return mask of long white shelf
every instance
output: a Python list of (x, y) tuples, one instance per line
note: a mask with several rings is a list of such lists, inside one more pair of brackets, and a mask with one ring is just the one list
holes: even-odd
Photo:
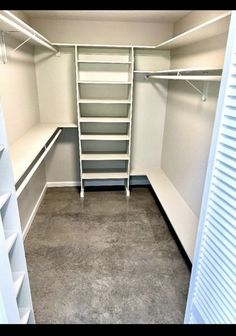
[(5, 232), (6, 240), (6, 244), (8, 253), (10, 252), (17, 238), (17, 233), (15, 232), (10, 231), (6, 230)]
[(157, 168), (146, 172), (148, 178), (170, 221), (185, 250), (191, 261), (193, 260), (195, 241), (198, 223), (198, 219), (195, 215), (164, 172), (163, 170)]
[(90, 84), (101, 85), (99, 84), (104, 85), (129, 85), (133, 83), (129, 81), (96, 81), (88, 80), (90, 81), (86, 80), (80, 80), (76, 83), (81, 84)]
[(188, 80), (205, 81), (219, 81), (221, 80), (221, 76), (213, 75), (201, 75), (203, 76), (197, 75), (187, 75), (189, 76), (184, 75), (178, 76), (180, 75), (173, 75), (175, 76), (167, 75), (151, 75), (150, 78), (158, 79), (177, 80)]
[(6, 32), (11, 31), (11, 35), (13, 35), (16, 39), (21, 41), (25, 41), (27, 37), (31, 39), (27, 42), (33, 45), (37, 45), (45, 47), (57, 53), (57, 49), (52, 45), (50, 41), (46, 39), (46, 38), (31, 27), (21, 20), (16, 16), (14, 14), (7, 10), (1, 10), (0, 13), (0, 30)]
[(80, 117), (79, 120), (79, 122), (83, 123), (129, 123), (130, 121), (130, 119), (129, 118), (113, 117)]
[(22, 272), (14, 272), (12, 273), (14, 285), (14, 289), (16, 297), (18, 296), (20, 290), (23, 283), (24, 277), (25, 274)]
[(76, 62), (80, 63), (84, 63), (97, 64), (130, 64), (133, 62), (129, 61), (120, 61), (116, 60), (118, 61), (100, 60), (101, 61), (97, 60), (79, 60)]
[(111, 153), (107, 154), (82, 154), (81, 156), (81, 160), (85, 160), (83, 161), (90, 160), (129, 160), (129, 155), (125, 153), (124, 154), (120, 154)]
[(20, 323), (23, 324), (27, 324), (29, 320), (31, 310), (28, 308), (21, 308), (19, 309), (20, 319)]
[[(156, 74), (165, 74), (184, 73), (207, 72), (218, 71), (222, 71), (222, 68), (215, 68), (205, 67), (199, 68), (201, 67), (197, 67), (193, 68), (186, 68), (172, 69), (168, 69), (153, 71), (151, 71), (151, 73)], [(146, 70), (145, 73), (148, 73)]]
[(128, 173), (126, 172), (102, 172), (104, 173), (96, 172), (92, 173), (92, 172), (90, 173), (82, 173), (82, 179), (121, 179), (128, 178)]
[(126, 99), (125, 100), (123, 99), (81, 99), (80, 98), (79, 103), (98, 104), (131, 104), (131, 101)]
[(8, 200), (11, 195), (11, 192), (5, 192), (7, 193), (0, 194), (0, 211), (4, 205)]
[(195, 27), (168, 40), (161, 43), (156, 46), (157, 49), (171, 49), (184, 46), (193, 43), (221, 34), (227, 31), (229, 26), (231, 11), (229, 11), (221, 15)]
[(80, 139), (83, 140), (115, 140), (115, 141), (122, 140), (129, 140), (129, 135), (111, 134), (81, 134)]
[(9, 147), (12, 162), (14, 179), (15, 183), (18, 181), (37, 156), (57, 129), (60, 128), (67, 128), (76, 127), (76, 124), (72, 123), (40, 123), (30, 129), (27, 133)]

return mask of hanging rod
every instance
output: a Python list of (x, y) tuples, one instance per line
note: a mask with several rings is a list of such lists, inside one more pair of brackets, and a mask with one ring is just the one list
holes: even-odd
[[(219, 81), (221, 78), (221, 76), (211, 75), (198, 75), (188, 76), (184, 75), (184, 77), (178, 70), (177, 75), (173, 76), (166, 76), (160, 75), (162, 76), (156, 75), (146, 75), (145, 78), (147, 79), (151, 78), (162, 79), (184, 80), (185, 81), (202, 96), (202, 101), (206, 101), (206, 99), (208, 91), (208, 82), (211, 81)], [(204, 92), (202, 91), (192, 83), (191, 84), (190, 80), (197, 80), (206, 81), (205, 85), (204, 86)]]
[(158, 79), (162, 79), (181, 80), (189, 80), (208, 81), (219, 81), (221, 80), (221, 76), (217, 75), (169, 75), (171, 76), (165, 75), (159, 75), (155, 74), (148, 75), (148, 74), (144, 77), (147, 79), (151, 78)]
[[(55, 52), (58, 52), (58, 50), (51, 45), (49, 41), (47, 42), (41, 38), (40, 38), (37, 36), (36, 35), (37, 32), (33, 30), (33, 32), (30, 31), (23, 27), (19, 24), (6, 17), (2, 14), (0, 14), (0, 20), (4, 22), (10, 26), (16, 29), (20, 32), (31, 38), (33, 40), (43, 46)], [(12, 15), (13, 17), (13, 14)], [(19, 22), (19, 19), (18, 20)]]

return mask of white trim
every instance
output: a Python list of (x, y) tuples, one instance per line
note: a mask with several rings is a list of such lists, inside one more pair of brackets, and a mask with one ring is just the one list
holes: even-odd
[(46, 184), (48, 188), (55, 187), (71, 187), (80, 186), (80, 181), (57, 181), (53, 182), (47, 182)]
[(23, 233), (23, 239), (25, 239), (29, 230), (34, 219), (38, 209), (41, 203), (47, 188), (47, 182), (46, 182), (44, 187), (40, 195), (38, 200), (35, 205), (31, 214), (26, 225), (23, 230), (22, 235)]

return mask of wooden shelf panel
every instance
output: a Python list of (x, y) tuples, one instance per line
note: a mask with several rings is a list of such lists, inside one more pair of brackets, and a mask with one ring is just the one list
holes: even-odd
[(25, 274), (22, 272), (14, 272), (12, 273), (14, 285), (14, 290), (16, 297), (17, 297), (22, 286)]
[(99, 84), (104, 85), (129, 85), (133, 83), (129, 81), (97, 81), (93, 80), (95, 81), (89, 80), (80, 80), (76, 83), (83, 84), (93, 84), (98, 85), (96, 84), (101, 85)]
[(228, 12), (208, 21), (193, 28), (168, 40), (163, 42), (156, 46), (157, 49), (171, 49), (184, 46), (193, 43), (221, 34), (227, 31), (229, 26), (230, 17), (231, 11)]
[(83, 161), (90, 160), (129, 160), (129, 155), (125, 153), (124, 154), (120, 154), (112, 153), (107, 154), (101, 153), (103, 154), (82, 154), (81, 156), (81, 160), (85, 160)]
[(79, 120), (79, 122), (83, 123), (129, 123), (130, 121), (130, 119), (129, 118), (111, 117), (81, 117)]
[(6, 230), (5, 229), (6, 244), (8, 253), (10, 252), (17, 238), (17, 233), (15, 232), (10, 231)]
[(131, 104), (131, 101), (126, 99), (124, 100), (118, 99), (120, 100), (114, 99), (81, 99), (80, 98), (79, 103), (96, 104)]
[(129, 61), (117, 61), (119, 60), (115, 61), (107, 60), (108, 61), (104, 60), (105, 61), (101, 60), (86, 60), (88, 61), (84, 60), (77, 60), (78, 63), (84, 63), (99, 64), (130, 64), (133, 62)]
[(28, 323), (31, 311), (31, 309), (29, 308), (21, 308), (19, 309), (20, 319), (20, 323), (22, 324), (26, 324)]
[(90, 172), (92, 173), (82, 173), (82, 179), (121, 179), (128, 178), (128, 173), (126, 172), (93, 172), (94, 173)]
[(0, 211), (2, 208), (8, 200), (10, 198), (11, 194), (11, 192), (5, 192), (7, 193), (0, 194)]
[(129, 140), (129, 136), (128, 135), (112, 134), (81, 134), (80, 139), (83, 140), (101, 140), (99, 141), (106, 140), (113, 140), (122, 141)]
[(147, 176), (170, 221), (185, 250), (191, 261), (193, 260), (193, 256), (197, 227), (198, 223), (198, 219), (181, 196), (177, 190), (171, 182), (166, 175), (163, 170), (159, 169), (155, 169), (155, 171), (146, 171)]
[(58, 128), (75, 128), (77, 127), (76, 123), (39, 123), (28, 131), (27, 133), (9, 147), (12, 161), (14, 179), (16, 183), (21, 177), (34, 160), (51, 137)]

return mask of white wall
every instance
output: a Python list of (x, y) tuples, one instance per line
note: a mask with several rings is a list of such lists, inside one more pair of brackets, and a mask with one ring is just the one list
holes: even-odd
[(6, 64), (0, 63), (0, 98), (3, 109), (7, 131), (9, 144), (13, 143), (35, 124), (39, 121), (39, 111), (34, 62), (34, 52), (32, 47), (28, 45), (23, 46), (13, 54), (11, 52), (14, 48), (18, 46), (20, 42), (10, 37), (10, 34), (6, 34), (5, 38), (8, 58), (8, 62)]
[(76, 122), (77, 118), (76, 107), (76, 88), (75, 84), (76, 80), (75, 73), (74, 48), (61, 48), (60, 53), (61, 51), (60, 57), (58, 57), (50, 51), (37, 47), (35, 51), (35, 68), (37, 81), (37, 85), (39, 97), (40, 119), (41, 122)]
[(113, 22), (105, 21), (93, 21), (49, 19), (43, 19), (33, 18), (31, 21), (32, 27), (36, 29), (51, 41), (55, 42), (66, 43), (93, 44), (115, 44), (148, 45), (155, 45), (172, 36), (173, 32), (173, 24), (159, 23), (145, 23), (111, 21)]

